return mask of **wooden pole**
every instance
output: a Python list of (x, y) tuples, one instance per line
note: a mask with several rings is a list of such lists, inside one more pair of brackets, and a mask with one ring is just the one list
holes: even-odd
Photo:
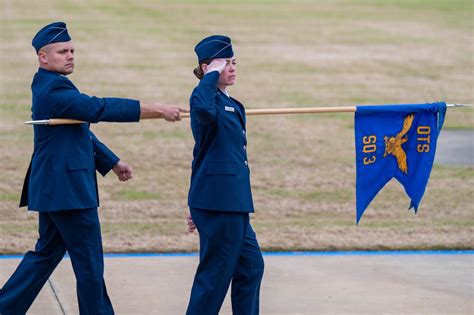
[[(323, 113), (346, 112), (356, 112), (356, 106), (349, 106), (347, 107), (318, 107), (296, 108), (282, 108), (260, 109), (250, 109), (245, 111), (247, 115), (265, 115), (288, 114), (295, 114), (318, 113)], [(63, 119), (51, 118), (53, 119), (30, 121), (26, 121), (25, 124), (30, 125), (53, 125), (76, 124), (80, 124), (85, 122), (83, 121), (71, 119)], [(471, 104), (447, 104), (447, 107), (471, 107)], [(181, 116), (183, 118), (189, 118), (191, 114), (187, 113), (182, 113)]]
[[(247, 116), (252, 115), (265, 115), (288, 114), (293, 114), (316, 113), (321, 113), (344, 112), (355, 112), (357, 107), (353, 106), (351, 107), (323, 107), (301, 108), (285, 108), (263, 109), (250, 109), (245, 111)], [(191, 115), (189, 113), (180, 114), (182, 118), (187, 118)]]
[(56, 119), (49, 119), (49, 121), (48, 125), (60, 125), (73, 124), (77, 124), (86, 123), (83, 121), (71, 119), (55, 118)]

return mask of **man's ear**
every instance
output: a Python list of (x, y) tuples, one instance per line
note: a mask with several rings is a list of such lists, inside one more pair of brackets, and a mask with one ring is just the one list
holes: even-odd
[(207, 70), (208, 64), (203, 63), (201, 66), (202, 71), (205, 73), (207, 72)]
[(48, 58), (47, 53), (41, 50), (38, 53), (38, 58), (40, 62), (40, 63), (45, 64), (49, 63), (48, 62)]

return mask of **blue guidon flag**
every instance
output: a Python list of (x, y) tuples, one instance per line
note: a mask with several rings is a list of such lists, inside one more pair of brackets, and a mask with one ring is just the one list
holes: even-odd
[(394, 177), (403, 185), (406, 193), (411, 200), (409, 210), (413, 207), (416, 212), (425, 190), (434, 161), (437, 139), (444, 121), (446, 110), (446, 102), (437, 103), (375, 106), (357, 106), (355, 114), (356, 180), (356, 201), (357, 215), (356, 222), (358, 223), (367, 207), (384, 185)]

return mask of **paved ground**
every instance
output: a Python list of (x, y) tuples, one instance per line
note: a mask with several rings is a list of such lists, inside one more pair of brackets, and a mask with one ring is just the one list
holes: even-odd
[(450, 165), (474, 165), (474, 130), (442, 130), (438, 139), (437, 145), (437, 149), (435, 157), (435, 163)]
[[(266, 269), (261, 292), (261, 314), (445, 314), (474, 314), (474, 273), (474, 256), (471, 250), (470, 254), (440, 255), (310, 255), (303, 256), (265, 255)], [(167, 315), (184, 314), (198, 256), (160, 256), (126, 257), (106, 257), (106, 283), (117, 314), (163, 314)], [(78, 314), (77, 302), (75, 294), (75, 281), (69, 259), (64, 259), (28, 313), (45, 315), (62, 314)], [(4, 283), (19, 263), (19, 259), (0, 259), (0, 283)], [(228, 297), (220, 314), (232, 314)]]

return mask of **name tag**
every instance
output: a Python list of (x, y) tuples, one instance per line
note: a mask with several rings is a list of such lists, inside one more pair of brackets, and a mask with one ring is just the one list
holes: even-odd
[(233, 107), (225, 106), (225, 111), (234, 112), (235, 110), (235, 108)]

